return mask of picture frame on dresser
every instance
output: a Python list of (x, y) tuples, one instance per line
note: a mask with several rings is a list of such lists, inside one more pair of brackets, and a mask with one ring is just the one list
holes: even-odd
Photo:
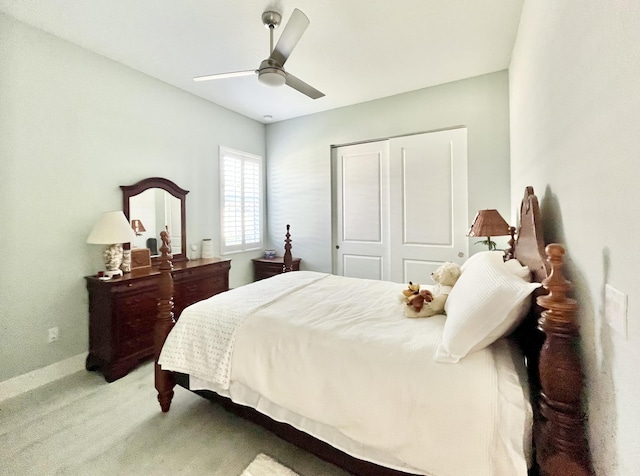
[(131, 250), (131, 269), (133, 270), (135, 269), (151, 267), (151, 253), (149, 248), (136, 248)]

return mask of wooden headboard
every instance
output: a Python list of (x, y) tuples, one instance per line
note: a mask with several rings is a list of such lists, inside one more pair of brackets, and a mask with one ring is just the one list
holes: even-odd
[(548, 275), (549, 269), (549, 265), (546, 260), (546, 256), (541, 218), (538, 200), (534, 192), (533, 187), (527, 186), (525, 190), (524, 196), (521, 202), (519, 220), (517, 230), (517, 240), (515, 245), (514, 256), (523, 266), (528, 266), (533, 275), (533, 280), (537, 282), (542, 282)]

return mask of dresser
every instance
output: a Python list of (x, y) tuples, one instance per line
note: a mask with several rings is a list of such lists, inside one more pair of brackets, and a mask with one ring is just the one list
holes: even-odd
[[(254, 281), (256, 281), (270, 277), (283, 272), (284, 261), (283, 257), (276, 257), (271, 259), (265, 258), (259, 258), (253, 259), (254, 275)], [(292, 271), (299, 271), (301, 259), (299, 258), (292, 258)]]
[[(133, 270), (123, 276), (104, 281), (94, 276), (85, 277), (89, 296), (89, 352), (85, 366), (89, 370), (101, 370), (107, 381), (111, 382), (124, 376), (142, 360), (154, 355), (154, 335), (153, 330), (157, 313), (158, 285), (160, 274), (157, 268), (150, 267)], [(230, 260), (206, 259), (183, 261), (175, 264), (172, 273), (174, 285), (174, 315), (177, 320), (185, 307), (229, 289), (229, 278)]]

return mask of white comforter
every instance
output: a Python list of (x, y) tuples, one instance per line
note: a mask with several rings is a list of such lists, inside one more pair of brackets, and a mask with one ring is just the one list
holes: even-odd
[[(457, 364), (438, 363), (433, 359), (445, 317), (437, 316), (426, 319), (405, 318), (398, 297), (403, 285), (380, 281), (360, 280), (310, 272), (297, 272), (279, 275), (226, 293), (223, 299), (215, 297), (186, 309), (168, 339), (160, 359), (162, 368), (196, 374), (191, 386), (216, 390), (243, 404), (249, 403), (273, 417), (294, 425), (360, 458), (409, 472), (441, 476), (478, 475), (526, 475), (526, 456), (530, 423), (530, 410), (506, 341), (500, 341), (489, 348), (470, 355)], [(230, 334), (231, 350), (227, 365), (230, 378), (226, 381), (202, 375), (202, 361), (193, 350), (182, 350), (188, 337), (179, 329), (192, 328), (193, 322), (206, 321), (205, 331), (199, 334), (191, 329), (196, 347), (202, 347), (202, 338), (216, 319), (215, 301), (240, 302), (257, 294), (271, 295), (266, 305), (245, 306), (247, 313), (235, 319), (237, 327)], [(297, 291), (284, 294), (283, 289), (293, 285)], [(203, 312), (212, 316), (202, 320)]]

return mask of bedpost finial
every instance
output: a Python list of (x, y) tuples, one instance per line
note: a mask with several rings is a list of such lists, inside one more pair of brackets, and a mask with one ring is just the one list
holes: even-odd
[(562, 261), (565, 254), (565, 250), (563, 246), (557, 243), (551, 243), (546, 246), (545, 251), (550, 260)]
[(292, 271), (292, 261), (290, 231), (290, 225), (288, 224), (286, 225), (285, 244), (284, 249), (285, 249), (283, 269), (283, 272), (287, 272)]
[(555, 292), (560, 300), (564, 300), (566, 298), (566, 294), (572, 287), (570, 282), (565, 278), (564, 271), (565, 248), (561, 245), (556, 243), (551, 243), (544, 248), (547, 255), (547, 260), (551, 266), (551, 270), (549, 276), (543, 282), (544, 287), (548, 289), (552, 296)]
[(552, 268), (547, 278), (542, 281), (544, 288), (548, 290), (548, 294), (537, 297), (537, 303), (547, 310), (542, 313), (541, 326), (546, 333), (553, 331), (565, 334), (573, 334), (577, 332), (577, 326), (575, 322), (575, 314), (578, 308), (576, 300), (566, 297), (572, 288), (571, 282), (566, 279), (563, 271), (565, 251), (564, 247), (559, 244), (553, 243), (546, 246), (547, 260)]

